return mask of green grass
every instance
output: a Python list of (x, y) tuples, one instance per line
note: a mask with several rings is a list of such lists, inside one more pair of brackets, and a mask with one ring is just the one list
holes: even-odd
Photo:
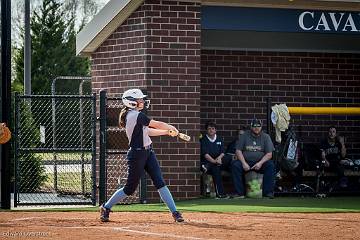
[[(320, 199), (314, 198), (279, 197), (274, 199), (245, 199), (227, 200), (205, 199), (198, 199), (182, 201), (177, 201), (177, 206), (179, 210), (187, 212), (216, 212), (220, 213), (229, 212), (291, 212), (300, 212), (304, 213), (317, 212), (323, 213), (336, 212), (360, 212), (360, 197), (332, 197)], [(155, 212), (168, 211), (165, 205), (161, 203), (155, 204), (141, 204), (117, 205), (113, 207), (113, 211), (136, 212)], [(90, 207), (88, 208), (77, 208), (55, 209), (47, 209), (44, 211), (98, 211), (98, 207)], [(36, 210), (40, 212), (45, 210)]]
[[(61, 191), (68, 192), (66, 191), (75, 192), (82, 192), (81, 172), (62, 172), (57, 174), (58, 190)], [(54, 174), (52, 173), (48, 173), (47, 176), (47, 180), (43, 183), (42, 188), (49, 189), (54, 189)], [(92, 187), (91, 176), (91, 172), (87, 171), (85, 171), (85, 189), (89, 192), (91, 192)]]
[[(77, 153), (67, 152), (65, 153), (56, 153), (56, 156), (58, 160), (77, 161), (82, 159), (82, 155), (81, 153)], [(36, 156), (44, 161), (53, 160), (54, 156), (54, 154), (52, 153), (35, 153), (35, 157)], [(85, 161), (88, 161), (88, 159), (91, 159), (91, 153), (85, 153), (83, 157), (84, 157)]]

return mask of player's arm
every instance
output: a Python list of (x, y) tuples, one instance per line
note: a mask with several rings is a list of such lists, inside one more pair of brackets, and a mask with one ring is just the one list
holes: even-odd
[(215, 159), (212, 158), (209, 154), (205, 154), (204, 156), (205, 158), (208, 162), (216, 164), (217, 163)]
[(175, 127), (171, 125), (161, 121), (151, 120), (150, 119), (149, 127), (157, 129), (166, 130), (171, 130), (178, 131)]
[(272, 152), (269, 152), (265, 154), (259, 162), (261, 162), (261, 164), (263, 164), (271, 159), (272, 159)]
[(242, 164), (246, 163), (246, 161), (241, 150), (237, 149), (236, 148), (236, 152), (235, 152), (237, 159), (241, 161)]
[[(137, 119), (137, 123), (142, 125), (144, 126), (148, 126), (149, 128), (149, 136), (159, 136), (164, 135), (177, 136), (179, 132), (178, 131), (176, 128), (166, 123), (160, 121), (156, 121), (151, 119), (147, 117), (144, 113), (140, 112)], [(160, 131), (155, 131), (155, 129), (158, 130)]]
[(344, 141), (344, 137), (342, 136), (338, 136), (338, 140), (341, 146), (340, 153), (341, 151), (341, 157), (344, 158), (346, 157), (346, 149)]
[(321, 153), (321, 157), (323, 161), (324, 160), (325, 162), (326, 158), (326, 154), (324, 150), (325, 149), (320, 149)]
[(265, 154), (259, 162), (261, 163), (261, 165), (268, 161), (272, 159), (272, 153), (275, 149), (271, 139), (269, 135), (266, 134), (265, 137), (265, 141), (264, 150)]
[(216, 163), (215, 159), (210, 156), (209, 153), (208, 146), (205, 141), (204, 139), (201, 139), (200, 143), (201, 155), (204, 156), (204, 157), (208, 162), (216, 164), (214, 163)]
[(324, 149), (322, 148), (319, 150), (321, 151), (321, 155), (322, 161), (326, 167), (330, 166), (329, 160), (328, 162), (326, 158), (326, 153)]
[(224, 153), (224, 145), (223, 141), (220, 141), (221, 145), (220, 151), (220, 155), (215, 159), (216, 162), (221, 165), (222, 163), (222, 158), (223, 158), (225, 154)]
[(346, 149), (345, 145), (342, 145), (341, 150), (341, 157), (344, 158), (346, 157)]
[(153, 128), (149, 128), (148, 131), (148, 135), (151, 136), (158, 136), (169, 135), (169, 131), (168, 130), (158, 129)]
[(236, 141), (235, 146), (236, 151), (235, 152), (236, 157), (240, 162), (241, 160), (242, 165), (247, 164), (246, 161), (246, 159), (244, 157), (243, 152), (242, 152), (245, 147), (245, 138), (244, 136), (240, 136), (240, 138)]
[(238, 149), (236, 149), (236, 154), (237, 158), (241, 163), (244, 170), (245, 171), (249, 171), (250, 169), (250, 167), (246, 161), (246, 160), (243, 155), (242, 151)]

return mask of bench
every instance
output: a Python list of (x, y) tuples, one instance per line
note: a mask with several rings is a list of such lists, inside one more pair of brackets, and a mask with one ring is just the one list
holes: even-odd
[[(204, 196), (211, 197), (215, 197), (216, 195), (215, 187), (213, 181), (212, 176), (203, 172), (201, 172), (201, 195)], [(221, 171), (222, 178), (229, 178), (231, 177), (231, 173), (225, 170)], [(236, 159), (236, 158), (235, 154), (230, 153), (226, 153), (225, 156), (230, 156), (233, 160)]]
[[(336, 176), (336, 173), (332, 172), (326, 171), (326, 169), (322, 172), (318, 172), (318, 170), (305, 170), (307, 169), (303, 170), (303, 176), (305, 177), (309, 177), (316, 176), (320, 173), (323, 175), (321, 176), (330, 177)], [(349, 177), (354, 176), (360, 176), (360, 169), (358, 165), (356, 168), (349, 168), (345, 169), (344, 174)], [(306, 157), (305, 163), (309, 163), (309, 161), (310, 161), (314, 163), (316, 162), (316, 168), (319, 168), (320, 166), (320, 162), (319, 160), (315, 160), (313, 159), (318, 159), (321, 157), (319, 156), (311, 156), (311, 154), (309, 154)], [(358, 154), (353, 153), (347, 155), (348, 159), (352, 159), (352, 161), (355, 161), (356, 159), (360, 159), (360, 155)]]
[[(360, 171), (355, 171), (350, 169), (346, 169), (344, 172), (345, 176), (349, 177), (352, 176), (360, 176)], [(318, 173), (314, 170), (304, 170), (303, 172), (303, 176), (306, 177), (316, 177)], [(336, 173), (332, 172), (324, 171), (324, 174), (323, 172), (322, 176), (329, 177), (333, 177), (337, 176)]]
[[(211, 197), (215, 197), (216, 195), (215, 187), (214, 185), (212, 176), (209, 174), (203, 173), (202, 171), (201, 176), (201, 194), (202, 196)], [(221, 171), (222, 178), (223, 177), (227, 178), (231, 177), (231, 175), (228, 171)]]

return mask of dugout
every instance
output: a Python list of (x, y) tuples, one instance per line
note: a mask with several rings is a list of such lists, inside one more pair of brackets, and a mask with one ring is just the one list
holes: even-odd
[[(179, 142), (163, 137), (155, 139), (154, 145), (166, 179), (175, 198), (184, 199), (197, 197), (200, 193), (199, 152), (198, 136), (207, 120), (215, 120), (219, 127), (218, 133), (224, 137), (227, 144), (231, 141), (233, 133), (239, 126), (248, 125), (249, 120), (255, 116), (266, 120), (266, 99), (271, 97), (273, 103), (286, 103), (295, 106), (358, 106), (360, 102), (359, 92), (360, 62), (360, 31), (360, 3), (348, 1), (246, 1), (234, 0), (210, 1), (111, 0), (77, 36), (77, 54), (90, 56), (92, 63), (92, 90), (107, 89), (109, 95), (117, 96), (129, 87), (138, 87), (147, 91), (153, 104), (148, 113), (154, 118), (175, 124), (181, 130), (194, 137), (190, 143)], [(306, 142), (318, 142), (325, 132), (328, 125), (336, 125), (347, 137), (348, 149), (360, 151), (359, 126), (359, 116), (298, 116), (294, 119), (301, 127), (301, 133)], [(156, 191), (148, 181), (147, 199), (159, 199)]]

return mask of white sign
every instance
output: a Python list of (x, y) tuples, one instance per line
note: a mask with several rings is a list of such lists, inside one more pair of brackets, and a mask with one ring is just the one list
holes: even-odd
[(45, 126), (40, 125), (40, 142), (44, 144), (45, 144)]
[(331, 31), (338, 32), (360, 32), (360, 25), (359, 18), (359, 14), (354, 13), (338, 12), (321, 12), (321, 15), (317, 14), (313, 11), (305, 11), (300, 14), (298, 19), (298, 23), (301, 29), (307, 31), (322, 31), (333, 32)]

